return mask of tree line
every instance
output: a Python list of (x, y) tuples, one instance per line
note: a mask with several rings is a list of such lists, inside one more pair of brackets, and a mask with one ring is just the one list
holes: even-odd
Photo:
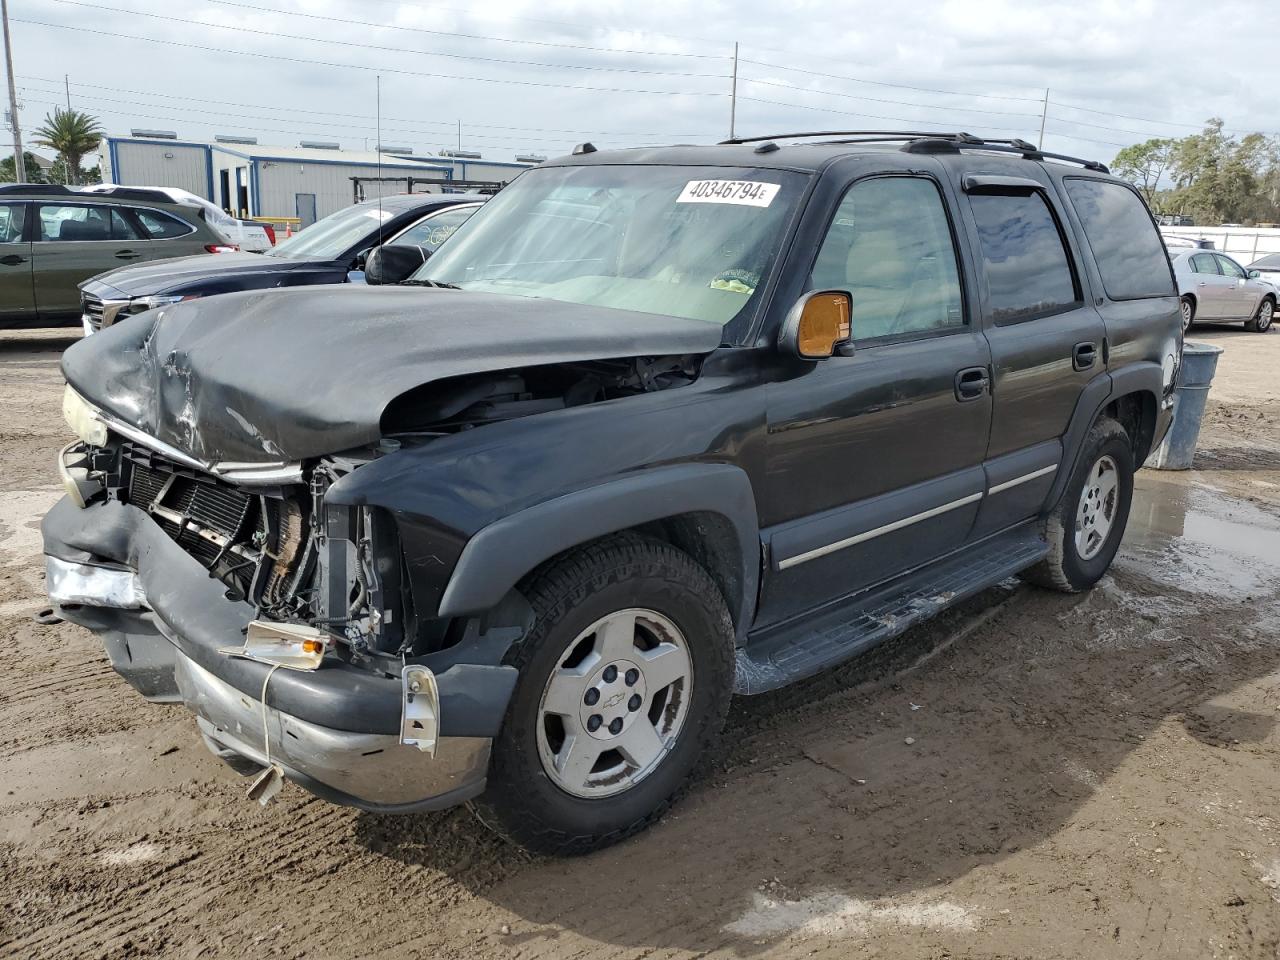
[(1224, 132), (1222, 119), (1210, 119), (1201, 132), (1180, 138), (1156, 138), (1121, 149), (1110, 166), (1114, 173), (1132, 182), (1143, 194), (1155, 215), (1190, 216), (1198, 225), (1280, 223), (1280, 139), (1255, 132), (1239, 138)]
[(88, 170), (83, 169), (82, 162), (85, 156), (96, 151), (101, 140), (102, 129), (98, 119), (85, 112), (55, 108), (52, 114), (46, 114), (43, 125), (34, 131), (35, 144), (53, 149), (58, 157), (46, 172), (37, 161), (34, 155), (24, 150), (24, 169), (21, 177), (15, 176), (15, 164), (13, 155), (0, 161), (0, 182), (13, 182), (71, 184), (95, 183), (100, 181), (98, 165)]

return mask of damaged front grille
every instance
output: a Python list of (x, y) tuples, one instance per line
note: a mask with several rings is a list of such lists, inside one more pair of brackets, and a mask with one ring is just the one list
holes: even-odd
[(187, 553), (229, 587), (233, 597), (257, 604), (277, 605), (291, 599), (283, 584), (297, 581), (292, 576), (299, 558), (298, 527), (303, 505), (278, 494), (254, 493), (184, 467), (141, 445), (126, 443), (121, 448), (122, 465), (127, 472), (124, 500), (149, 513), (165, 533)]

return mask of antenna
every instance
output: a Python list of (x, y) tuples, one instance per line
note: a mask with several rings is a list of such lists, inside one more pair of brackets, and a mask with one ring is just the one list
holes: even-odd
[(381, 134), (380, 80), (380, 75), (376, 75), (376, 129), (377, 133), (376, 154), (376, 167), (378, 179), (378, 245), (381, 246), (383, 242), (383, 217), (381, 199), (382, 184), (381, 169), (382, 141)]

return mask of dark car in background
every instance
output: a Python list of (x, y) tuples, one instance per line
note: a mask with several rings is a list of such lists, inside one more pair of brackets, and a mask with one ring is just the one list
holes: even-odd
[(191, 258), (205, 264), (214, 262), (209, 253), (227, 253), (235, 249), (221, 232), (207, 222), (201, 207), (179, 201), (161, 190), (123, 187), (78, 189), (59, 185), (15, 184), (0, 186), (0, 328), (73, 325), (81, 315), (78, 285), (88, 277), (127, 264), (144, 264), (175, 257)]
[(82, 317), (86, 336), (124, 316), (172, 303), (236, 291), (363, 281), (364, 257), (372, 247), (385, 243), (417, 248), (430, 254), (486, 200), (477, 194), (407, 194), (359, 203), (328, 216), (262, 254), (231, 253), (216, 259), (188, 257), (159, 264), (141, 264), (100, 274), (80, 284)]

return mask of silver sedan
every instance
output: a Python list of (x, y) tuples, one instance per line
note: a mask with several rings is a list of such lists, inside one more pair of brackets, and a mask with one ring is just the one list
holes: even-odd
[(1198, 249), (1170, 251), (1181, 299), (1184, 330), (1196, 321), (1244, 321), (1247, 330), (1264, 333), (1271, 327), (1280, 297), (1276, 287), (1261, 278), (1258, 270), (1247, 270), (1230, 257), (1212, 250)]

